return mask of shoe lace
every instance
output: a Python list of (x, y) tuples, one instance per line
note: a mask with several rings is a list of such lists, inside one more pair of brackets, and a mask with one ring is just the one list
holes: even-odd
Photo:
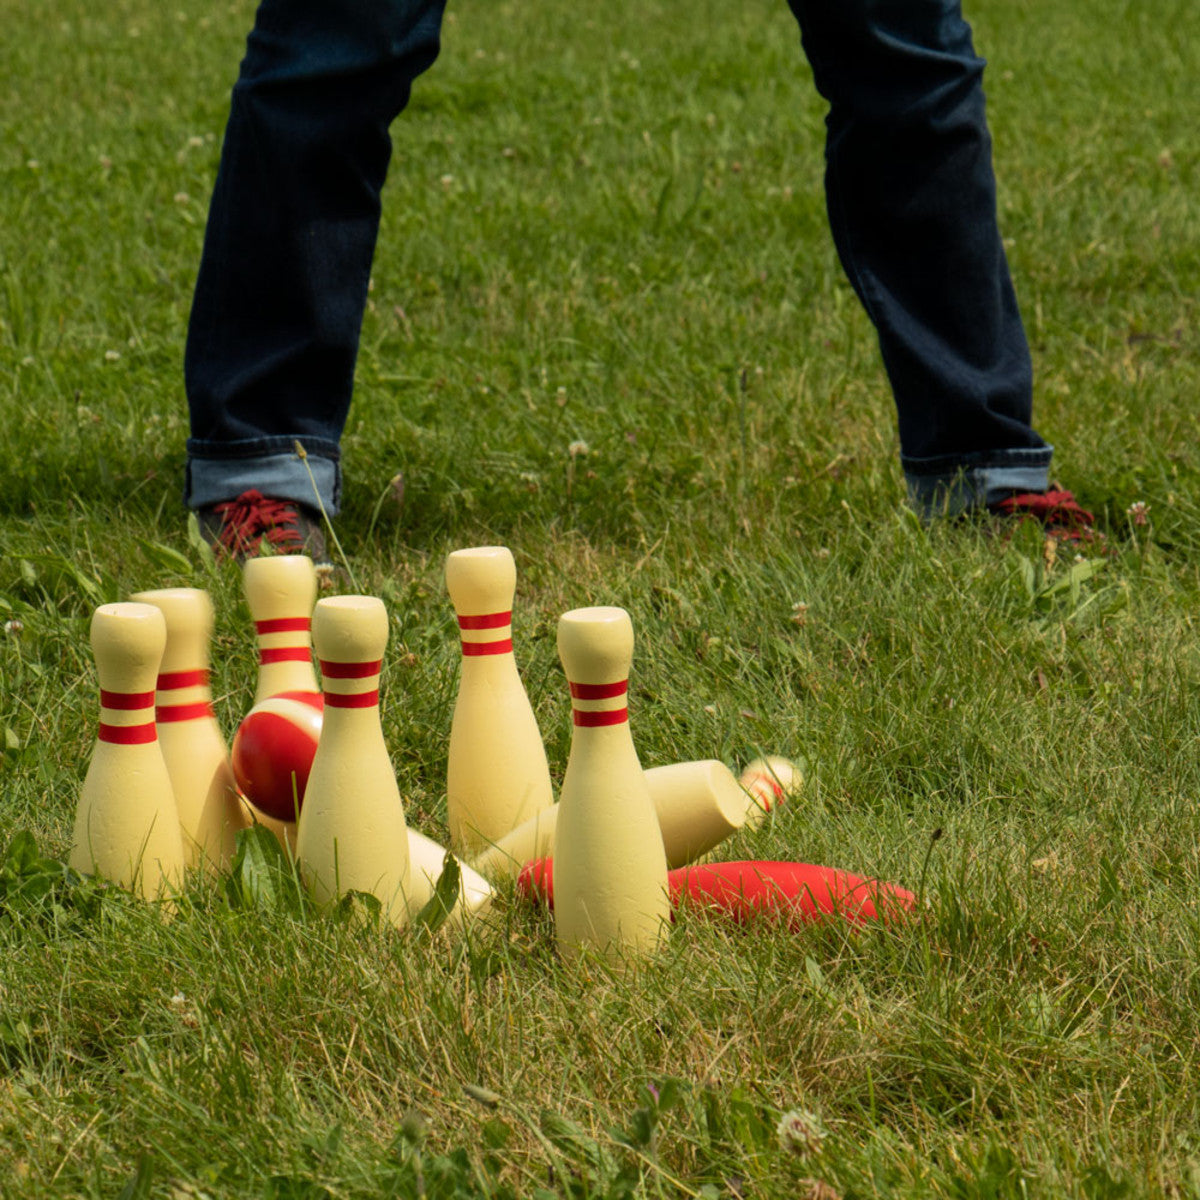
[(220, 545), (233, 556), (253, 555), (258, 552), (264, 539), (274, 548), (286, 550), (302, 549), (303, 540), (297, 508), (292, 502), (267, 497), (252, 488), (232, 500), (214, 506), (214, 511), (221, 519), (221, 527), (218, 539)]
[(1095, 521), (1094, 515), (1079, 504), (1072, 492), (1059, 488), (1040, 493), (1022, 493), (1007, 497), (993, 506), (993, 511), (1006, 516), (1037, 520), (1051, 533), (1066, 541), (1090, 542), (1101, 537), (1093, 528)]

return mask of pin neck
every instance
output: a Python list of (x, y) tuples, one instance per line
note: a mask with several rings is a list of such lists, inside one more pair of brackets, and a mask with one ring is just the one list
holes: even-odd
[[(155, 711), (157, 723), (172, 723), (214, 717), (209, 688), (210, 672), (206, 668), (193, 670), (159, 673), (157, 681), (158, 704)], [(187, 689), (200, 689), (200, 694), (185, 702), (162, 702), (169, 700), (162, 693), (183, 691)]]
[[(302, 616), (259, 620), (254, 623), (259, 639), (259, 665), (264, 666), (277, 663), (294, 662), (311, 663), (311, 618)], [(279, 634), (304, 634), (301, 639), (289, 639), (289, 644), (264, 646), (263, 640)]]
[(511, 633), (511, 610), (489, 614), (469, 615), (458, 615), (458, 623), (462, 633), (483, 633), (500, 635), (481, 639), (463, 637), (461, 641), (462, 653), (467, 657), (495, 655), (511, 653), (513, 649)]
[(575, 726), (587, 728), (620, 725), (628, 722), (628, 707), (624, 703), (628, 690), (628, 679), (611, 683), (593, 684), (570, 682), (569, 686), (573, 702), (573, 721)]
[(362, 709), (376, 707), (379, 702), (379, 687), (366, 690), (342, 690), (349, 682), (352, 688), (354, 683), (366, 680), (378, 680), (382, 665), (382, 659), (371, 662), (339, 662), (321, 659), (319, 663), (323, 681), (323, 697), (326, 708)]
[(111, 722), (105, 719), (109, 713), (136, 713), (145, 710), (153, 710), (155, 694), (154, 690), (139, 692), (119, 692), (100, 689), (101, 711), (98, 733), (99, 740), (106, 743), (123, 745), (146, 744), (157, 740), (156, 724), (153, 716), (147, 721), (136, 721), (132, 723)]
[(311, 618), (300, 616), (259, 620), (255, 622), (256, 632), (260, 635), (284, 632), (302, 632), (309, 633), (311, 629)]
[(163, 691), (194, 687), (208, 686), (210, 681), (210, 671), (206, 669), (197, 669), (193, 670), (160, 673), (157, 678), (157, 691)]

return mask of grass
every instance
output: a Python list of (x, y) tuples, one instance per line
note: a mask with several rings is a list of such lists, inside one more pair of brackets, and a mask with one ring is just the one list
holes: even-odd
[[(447, 20), (443, 53), (400, 122), (345, 454), (348, 477), (340, 532), (361, 587), (386, 599), (394, 619), (383, 679), (385, 731), (413, 826), (444, 837), (444, 765), (458, 654), (440, 570), (450, 548), (502, 541), (518, 556), (518, 655), (558, 778), (569, 746), (569, 706), (553, 643), (557, 615), (582, 603), (621, 603), (635, 619), (633, 729), (643, 764), (784, 752), (811, 764), (804, 794), (724, 854), (831, 863), (924, 889), (929, 916), (911, 929), (771, 931), (680, 921), (659, 964), (628, 981), (558, 961), (546, 919), (505, 902), (495, 928), (426, 945), (353, 919), (315, 919), (287, 898), (259, 899), (198, 879), (175, 920), (56, 874), (94, 734), (95, 682), (85, 631), (94, 605), (151, 586), (208, 585), (218, 611), (213, 683), (227, 734), (251, 702), (254, 656), (236, 572), (209, 575), (187, 541), (179, 497), (186, 421), (179, 364), (226, 102), (252, 6), (118, 0), (95, 11), (48, 0), (6, 14), (0, 122), (0, 404), (8, 445), (0, 485), (0, 954), (0, 1193), (27, 1196), (623, 1195), (816, 1196), (1200, 1195), (1200, 832), (1197, 367), (1200, 166), (1190, 99), (1200, 63), (1194, 5), (978, 0), (968, 11), (984, 54), (1006, 239), (1035, 354), (1037, 425), (1057, 446), (1055, 470), (1100, 517), (1116, 553), (1077, 564), (1026, 530), (1005, 541), (973, 527), (921, 529), (904, 509), (891, 402), (868, 325), (835, 263), (820, 195), (822, 112), (785, 6), (756, 0), (577, 7), (462, 1)], [(774, 1129), (788, 1109), (811, 1112), (826, 1137), (788, 1151)]]

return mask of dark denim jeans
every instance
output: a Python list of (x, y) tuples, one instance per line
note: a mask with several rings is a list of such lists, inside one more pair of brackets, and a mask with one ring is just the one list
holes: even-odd
[[(407, 103), (413, 80), (437, 58), (444, 0), (262, 0), (234, 91), (191, 316), (185, 366), (191, 421), (186, 499), (193, 508), (227, 499), (248, 488), (312, 504), (312, 484), (292, 445), (302, 441), (328, 511), (336, 512), (340, 487), (339, 443), (347, 412), (391, 145), (388, 128)], [(831, 226), (842, 264), (875, 326), (898, 411), (902, 461), (913, 503), (925, 515), (979, 505), (1011, 491), (1045, 489), (1052, 450), (1031, 427), (1031, 361), (999, 233), (981, 71), (958, 0), (790, 0), (821, 95), (828, 101), (826, 193)]]

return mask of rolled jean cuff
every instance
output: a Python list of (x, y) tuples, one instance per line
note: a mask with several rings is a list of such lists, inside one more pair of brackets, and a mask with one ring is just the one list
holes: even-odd
[(910, 503), (922, 520), (954, 516), (995, 503), (1010, 494), (1025, 492), (1045, 492), (1049, 486), (1049, 468), (1054, 447), (1046, 446), (1034, 449), (1009, 451), (1001, 455), (968, 456), (964, 459), (902, 459)]
[(234, 458), (210, 458), (191, 455), (187, 462), (184, 501), (189, 508), (195, 509), (231, 500), (247, 490), (255, 489), (265, 496), (299, 503), (311, 509), (322, 507), (330, 518), (338, 513), (342, 481), (340, 462), (336, 459), (309, 452), (305, 461), (293, 452)]

